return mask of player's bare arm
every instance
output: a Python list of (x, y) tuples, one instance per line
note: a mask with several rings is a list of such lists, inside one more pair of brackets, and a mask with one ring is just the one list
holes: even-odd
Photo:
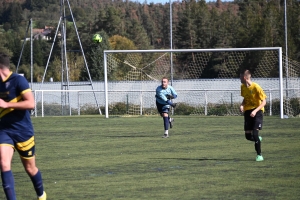
[(257, 112), (263, 108), (266, 104), (266, 99), (262, 100), (261, 104), (254, 110), (251, 112), (250, 116), (253, 117), (255, 116)]
[(27, 110), (34, 109), (34, 99), (33, 95), (31, 91), (25, 92), (27, 93), (22, 94), (22, 99), (24, 100), (17, 102), (6, 102), (2, 99), (0, 99), (0, 107), (3, 108), (12, 108), (16, 109)]
[(244, 112), (244, 98), (240, 106), (240, 111), (243, 112)]

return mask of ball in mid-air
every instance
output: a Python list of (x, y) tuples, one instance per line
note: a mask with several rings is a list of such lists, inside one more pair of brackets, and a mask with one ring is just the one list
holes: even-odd
[(93, 42), (98, 43), (102, 42), (102, 38), (100, 34), (94, 34), (93, 37)]

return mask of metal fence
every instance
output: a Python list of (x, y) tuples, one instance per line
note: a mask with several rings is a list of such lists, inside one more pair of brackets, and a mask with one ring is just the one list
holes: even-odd
[[(215, 80), (207, 79), (209, 80), (179, 81), (174, 81), (173, 85), (179, 95), (175, 101), (179, 104), (174, 114), (195, 115), (240, 115), (239, 106), (242, 100), (239, 88), (241, 82), (237, 79)], [(89, 86), (73, 83), (72, 90), (60, 90), (61, 83), (52, 83), (44, 84), (42, 89), (38, 89), (38, 84), (33, 87), (36, 103), (34, 115), (39, 116), (87, 115), (94, 114), (105, 114), (105, 92), (103, 82), (95, 82), (94, 85), (95, 90), (91, 90)], [(109, 115), (157, 115), (155, 100), (155, 89), (161, 83), (153, 81), (148, 82), (114, 82), (109, 84), (108, 96), (109, 110)], [(259, 80), (253, 80), (260, 84), (268, 95), (265, 115), (279, 115), (279, 106), (280, 96), (278, 79), (263, 79)], [(299, 116), (299, 110), (300, 88), (288, 88), (284, 93), (289, 95), (284, 98), (285, 113), (289, 115)], [(299, 84), (299, 79), (295, 79), (296, 85)], [(278, 87), (272, 88), (277, 85)]]

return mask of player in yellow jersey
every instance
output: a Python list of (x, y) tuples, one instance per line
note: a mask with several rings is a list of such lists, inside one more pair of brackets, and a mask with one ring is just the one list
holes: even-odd
[(256, 161), (264, 161), (263, 157), (261, 154), (261, 143), (262, 137), (259, 136), (259, 132), (262, 128), (264, 107), (266, 104), (266, 99), (267, 97), (263, 89), (256, 83), (251, 81), (251, 72), (248, 70), (244, 70), (240, 75), (240, 79), (242, 84), (241, 87), (241, 96), (244, 98), (240, 106), (240, 110), (244, 113), (244, 126), (245, 136), (247, 140), (255, 142), (255, 149), (257, 153)]

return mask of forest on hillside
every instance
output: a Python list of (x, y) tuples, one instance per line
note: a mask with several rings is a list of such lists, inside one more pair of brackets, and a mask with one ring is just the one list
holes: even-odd
[[(31, 62), (31, 46), (29, 42), (24, 43), (21, 62), (19, 62), (23, 41), (28, 32), (28, 26), (31, 18), (34, 29), (42, 29), (46, 26), (53, 28), (49, 35), (53, 38), (62, 15), (67, 23), (67, 38), (69, 50), (80, 49), (73, 23), (73, 15), (87, 59), (92, 80), (103, 80), (103, 62), (101, 54), (106, 49), (170, 49), (170, 4), (153, 3), (116, 0), (74, 0), (2, 0), (0, 4), (0, 51), (10, 54), (13, 68), (19, 65), (18, 72), (29, 78)], [(172, 1), (172, 40), (174, 49), (197, 49), (230, 48), (273, 47), (282, 47), (285, 53), (285, 8), (283, 0), (235, 0), (231, 2), (223, 2), (219, 0), (215, 2), (207, 2), (203, 0)], [(287, 0), (287, 28), (288, 54), (290, 59), (300, 62), (300, 0)], [(33, 41), (34, 69), (34, 81), (39, 82), (42, 78), (53, 41), (38, 38)], [(71, 51), (68, 56), (75, 64), (69, 63), (73, 69), (70, 75), (72, 81), (82, 81), (87, 79), (87, 73), (83, 63), (82, 56)], [(47, 78), (52, 77), (60, 81), (61, 54), (59, 42), (55, 42), (54, 50), (50, 60), (51, 67), (47, 73)], [(99, 32), (104, 40), (100, 45), (92, 42), (92, 36)], [(71, 13), (68, 5), (70, 5)], [(202, 76), (200, 78), (207, 78)]]

